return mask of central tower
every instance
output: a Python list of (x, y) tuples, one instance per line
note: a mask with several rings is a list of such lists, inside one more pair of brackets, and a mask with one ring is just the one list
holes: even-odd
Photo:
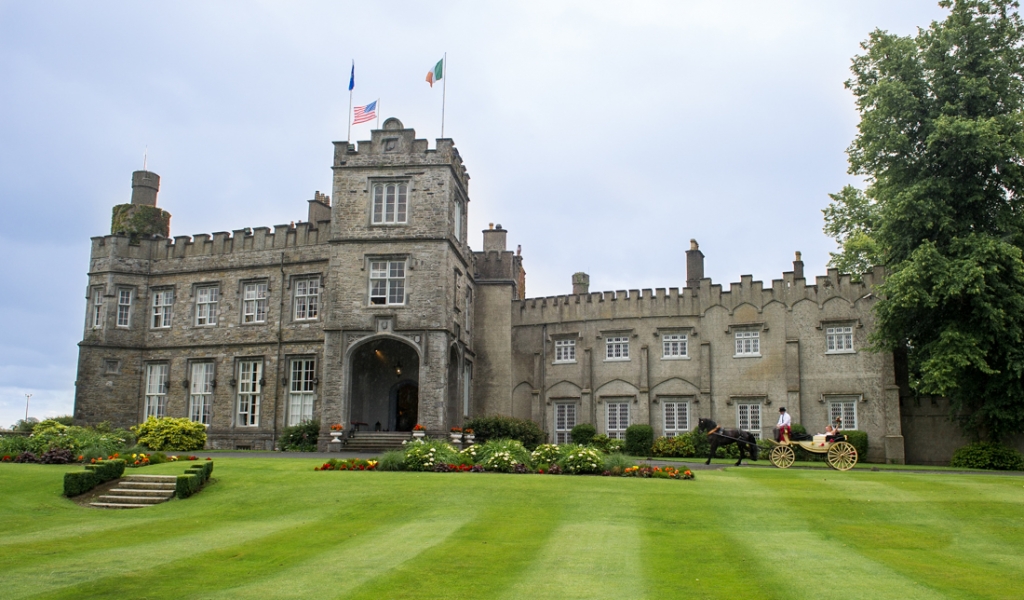
[(435, 149), (396, 119), (390, 118), (364, 142), (335, 142), (329, 272), (324, 283), (331, 308), (325, 323), (324, 433), (331, 422), (364, 423), (369, 429), (407, 430), (417, 423), (439, 434), (462, 422), (470, 407), (473, 350), (471, 340), (473, 281), (472, 255), (465, 240), (469, 176), (451, 139), (437, 139)]

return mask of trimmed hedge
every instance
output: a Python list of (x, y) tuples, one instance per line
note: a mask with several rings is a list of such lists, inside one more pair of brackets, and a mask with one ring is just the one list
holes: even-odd
[(213, 471), (213, 461), (205, 461), (190, 466), (186, 471), (184, 475), (177, 476), (175, 493), (178, 499), (184, 499), (189, 497), (199, 491), (204, 484), (208, 481)]
[(475, 418), (465, 422), (463, 428), (473, 430), (478, 444), (493, 439), (511, 439), (520, 441), (526, 449), (531, 451), (546, 440), (546, 435), (536, 423), (532, 421), (513, 417), (496, 415), (492, 416)]
[(91, 490), (101, 483), (95, 472), (90, 470), (65, 473), (64, 480), (64, 496), (69, 497), (73, 497), (87, 492)]
[(596, 434), (596, 429), (592, 424), (586, 423), (580, 423), (573, 427), (570, 433), (570, 438), (573, 443), (579, 445), (586, 445), (590, 444)]
[(650, 456), (654, 440), (654, 434), (653, 429), (650, 425), (635, 424), (627, 427), (625, 435), (625, 449), (626, 453), (636, 456)]
[(954, 453), (950, 466), (960, 468), (971, 468), (997, 470), (1024, 470), (1024, 457), (1017, 450), (1000, 444), (981, 442), (959, 448)]
[(126, 464), (123, 459), (113, 459), (115, 460), (99, 461), (94, 464), (86, 465), (85, 468), (95, 473), (99, 479), (99, 484), (116, 479), (122, 476), (124, 472)]

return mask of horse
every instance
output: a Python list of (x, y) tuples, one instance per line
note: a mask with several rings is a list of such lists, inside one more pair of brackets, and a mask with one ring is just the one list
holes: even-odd
[(710, 464), (711, 460), (720, 446), (726, 446), (732, 444), (737, 444), (739, 451), (739, 459), (735, 466), (740, 465), (744, 457), (744, 449), (748, 452), (751, 460), (756, 461), (758, 457), (758, 447), (754, 435), (749, 432), (737, 429), (723, 429), (710, 419), (701, 418), (698, 422), (698, 431), (705, 432), (709, 435), (710, 453), (706, 464)]

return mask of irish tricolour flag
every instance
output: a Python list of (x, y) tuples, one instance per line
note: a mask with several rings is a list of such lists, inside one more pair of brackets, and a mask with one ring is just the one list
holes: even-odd
[(428, 72), (426, 76), (426, 80), (432, 88), (433, 83), (443, 78), (444, 59), (440, 59), (436, 64), (431, 71)]

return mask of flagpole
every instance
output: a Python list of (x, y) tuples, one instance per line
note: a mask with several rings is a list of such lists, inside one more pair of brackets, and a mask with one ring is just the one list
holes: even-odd
[(348, 130), (346, 144), (351, 143), (352, 108), (352, 104), (354, 84), (354, 59), (352, 62), (352, 68), (349, 86), (350, 95), (350, 99), (347, 117), (346, 116)]
[(380, 111), (381, 103), (380, 105), (380, 100), (378, 97), (377, 106), (377, 110), (376, 129), (380, 130), (379, 129), (380, 123)]
[(446, 97), (446, 84), (448, 76), (448, 65), (445, 51), (443, 58), (443, 72), (442, 70), (443, 88), (442, 115), (441, 138), (444, 138), (445, 105)]

